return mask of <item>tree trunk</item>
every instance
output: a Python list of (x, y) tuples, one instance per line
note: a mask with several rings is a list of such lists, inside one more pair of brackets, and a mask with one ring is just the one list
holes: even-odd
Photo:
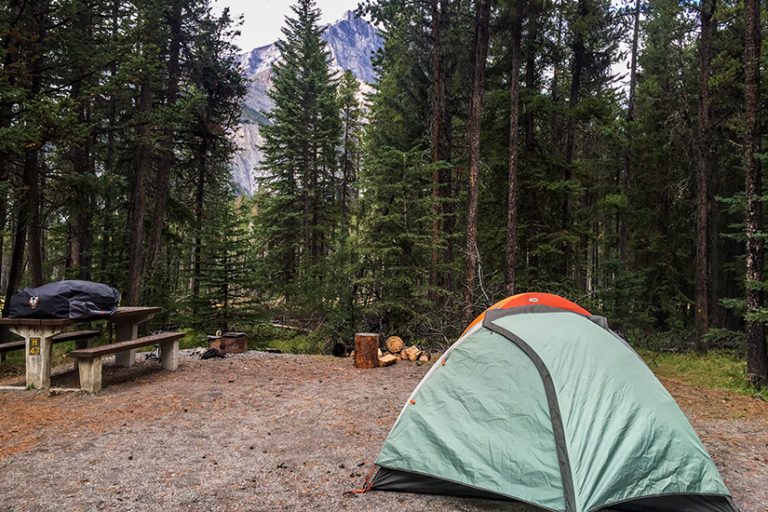
[(478, 262), (477, 231), (478, 206), (479, 198), (479, 170), (481, 123), (484, 92), (485, 73), (488, 47), (490, 8), (490, 0), (476, 0), (477, 9), (475, 33), (474, 62), (471, 98), (469, 112), (469, 145), (470, 149), (466, 249), (467, 254), (465, 270), (465, 288), (464, 305), (462, 317), (464, 325), (471, 322), (474, 312), (474, 302), (475, 268)]
[[(27, 212), (28, 226), (27, 240), (29, 253), (28, 260), (30, 283), (33, 288), (43, 284), (41, 239), (42, 233), (40, 209), (40, 152), (43, 145), (43, 140), (33, 140), (25, 144), (24, 159), (23, 183), (26, 188), (26, 198), (23, 203)], [(44, 12), (38, 12), (35, 17), (37, 32), (35, 41), (31, 44), (35, 57), (32, 62), (31, 69), (31, 82), (28, 94), (29, 98), (34, 98), (42, 92), (43, 80), (42, 72), (45, 60), (43, 45), (46, 36), (45, 31), (46, 16)]]
[[(432, 110), (432, 163), (436, 164), (440, 159), (440, 137), (441, 111), (443, 107), (440, 77), (440, 50), (439, 9), (438, 0), (431, 0), (431, 6), (433, 51), (432, 58), (432, 83), (433, 87)], [(439, 276), (438, 271), (439, 257), (440, 223), (440, 172), (436, 165), (432, 169), (432, 238), (430, 280), (430, 299), (433, 304), (437, 304), (438, 300), (437, 288)]]
[[(113, 228), (111, 219), (113, 197), (108, 193), (104, 199), (104, 220), (102, 233), (101, 256), (99, 266), (103, 279), (108, 278), (107, 274), (108, 264), (111, 258), (111, 239), (113, 235)], [(117, 122), (117, 110), (116, 91), (112, 90), (109, 95), (108, 114), (107, 144), (104, 165), (105, 170), (108, 174), (114, 171), (115, 163), (115, 130)], [(111, 37), (114, 41), (118, 36), (119, 26), (120, 4), (121, 0), (114, 0), (112, 4), (111, 21)], [(117, 63), (113, 62), (109, 69), (113, 76), (117, 76)], [(111, 278), (105, 281), (110, 282)]]
[[(573, 113), (580, 102), (580, 95), (582, 74), (586, 63), (586, 47), (582, 28), (577, 28), (573, 36), (573, 57), (571, 69), (571, 83), (569, 99), (569, 115), (567, 121), (566, 147), (565, 156), (566, 162), (564, 174), (564, 179), (567, 183), (572, 179), (573, 163), (575, 158), (576, 124)], [(571, 198), (567, 194), (564, 202), (563, 223), (564, 230), (570, 230), (573, 222)], [(578, 0), (578, 18), (583, 21), (589, 12), (585, 0)], [(570, 250), (566, 250), (565, 257), (565, 271), (567, 276), (570, 269)]]
[(519, 144), (519, 95), (521, 56), (521, 36), (523, 17), (523, 13), (516, 13), (516, 18), (514, 22), (512, 38), (513, 42), (513, 55), (510, 82), (511, 86), (510, 113), (508, 185), (505, 260), (505, 295), (510, 296), (515, 294), (515, 272), (517, 243), (516, 239), (517, 221), (517, 203)]
[[(9, 87), (14, 87), (15, 79), (10, 68), (14, 65), (17, 58), (17, 52), (8, 52), (9, 48), (19, 43), (12, 35), (14, 31), (10, 30), (3, 38), (3, 52), (4, 56), (2, 72), (8, 83)], [(0, 285), (4, 282), (2, 270), (6, 218), (8, 214), (8, 193), (3, 193), (0, 197)], [(6, 130), (11, 126), (13, 117), (13, 104), (11, 99), (0, 98), (0, 130)], [(11, 163), (11, 152), (0, 150), (0, 190), (5, 190), (5, 184), (9, 182)], [(9, 10), (15, 17), (19, 7), (18, 2), (11, 0)], [(0, 342), (6, 341), (0, 332)], [(7, 337), (7, 328), (3, 327), (5, 333)]]
[(710, 120), (709, 80), (712, 51), (713, 16), (715, 8), (715, 0), (702, 0), (700, 8), (701, 33), (700, 40), (699, 110), (698, 115), (698, 158), (696, 174), (696, 239), (695, 262), (695, 314), (696, 348), (698, 352), (705, 353), (708, 349), (702, 338), (709, 326), (709, 313), (708, 309), (710, 280), (709, 271), (709, 244), (710, 194), (708, 188), (712, 166), (712, 142)]
[[(553, 66), (553, 72), (551, 82), (551, 100), (553, 108), (551, 119), (552, 148), (556, 151), (558, 155), (562, 155), (562, 116), (559, 110), (560, 96), (560, 89), (559, 85), (561, 61), (556, 54)], [(556, 48), (561, 47), (563, 36), (563, 23), (564, 25), (562, 0), (557, 3), (556, 9), (557, 13)]]
[[(18, 285), (23, 263), (23, 251), (25, 242), (26, 226), (20, 232), (17, 225), (7, 279), (7, 285), (3, 291), (4, 301), (1, 316), (5, 318), (8, 314), (9, 300)], [(3, 51), (4, 58), (2, 72), (8, 86), (13, 87), (15, 83), (15, 76), (12, 69), (18, 58), (18, 53), (8, 51), (8, 49), (18, 44), (17, 36), (18, 32), (13, 25), (2, 37)], [(8, 209), (7, 196), (0, 196), (0, 286), (5, 280), (2, 275), (2, 268), (6, 217), (8, 216)], [(0, 129), (7, 129), (12, 125), (14, 99), (0, 97)], [(0, 156), (0, 187), (9, 179), (11, 167), (10, 152), (1, 151)], [(10, 0), (7, 7), (7, 11), (12, 19), (18, 20), (21, 7), (19, 0)], [(10, 334), (7, 326), (0, 325), (0, 343), (7, 342)], [(19, 234), (24, 236), (19, 243)], [(21, 219), (21, 213), (16, 217)], [(21, 254), (16, 254), (19, 249)]]
[[(763, 227), (761, 196), (761, 164), (757, 156), (760, 152), (760, 47), (761, 43), (760, 22), (760, 0), (745, 0), (745, 139), (744, 143), (745, 159), (745, 184), (746, 206), (745, 217), (746, 239), (746, 297), (747, 315), (755, 315), (763, 307), (763, 294), (760, 288), (763, 280), (763, 263), (764, 259), (762, 235)], [(747, 365), (747, 380), (758, 387), (768, 384), (768, 360), (763, 321), (747, 317), (746, 325)]]
[(200, 145), (198, 157), (198, 179), (195, 197), (195, 235), (192, 266), (192, 280), (191, 287), (192, 295), (193, 313), (197, 314), (198, 302), (197, 300), (200, 295), (201, 263), (202, 255), (202, 237), (204, 205), (205, 179), (205, 164), (207, 152), (207, 147), (205, 139)]
[[(86, 134), (86, 139), (73, 145), (71, 155), (72, 173), (82, 179), (71, 192), (70, 201), (70, 258), (69, 265), (76, 270), (77, 279), (89, 280), (90, 275), (91, 218), (93, 213), (92, 195), (87, 188), (79, 185), (85, 179), (92, 179), (95, 174), (92, 156), (92, 138), (91, 134)], [(80, 69), (71, 89), (71, 97), (73, 102), (77, 107), (78, 124), (83, 127), (89, 125), (88, 101), (81, 97), (82, 81), (85, 71)]]
[[(162, 234), (165, 224), (165, 217), (170, 185), (170, 179), (171, 171), (175, 161), (174, 148), (174, 128), (167, 128), (162, 152), (159, 157), (155, 186), (155, 200), (152, 227), (145, 265), (145, 272), (149, 278), (153, 273), (160, 249)], [(167, 64), (167, 76), (166, 106), (171, 107), (177, 103), (180, 68), (179, 64), (181, 41), (181, 0), (173, 0), (168, 18), (171, 38), (169, 44), (169, 52)]]
[(26, 189), (26, 196), (23, 202), (23, 207), (26, 211), (26, 217), (28, 221), (27, 232), (27, 240), (29, 253), (28, 262), (30, 285), (35, 288), (44, 284), (42, 273), (42, 265), (40, 211), (40, 193), (39, 182), (40, 178), (39, 163), (39, 154), (40, 146), (25, 149), (23, 183)]
[[(627, 145), (624, 157), (624, 171), (622, 175), (621, 185), (622, 193), (628, 203), (630, 175), (631, 176), (632, 147), (634, 131), (632, 126), (634, 119), (636, 79), (639, 35), (640, 13), (641, 4), (640, 0), (636, 0), (635, 5), (635, 11), (633, 15), (633, 32), (631, 53), (630, 70), (629, 91), (627, 109), (625, 120), (627, 125)], [(628, 233), (627, 222), (628, 206), (621, 215), (619, 230), (619, 257), (623, 264), (627, 255)]]
[[(526, 50), (525, 88), (531, 94), (538, 92), (536, 88), (536, 55), (538, 31), (539, 22), (538, 17), (541, 9), (540, 0), (532, 0), (528, 6), (528, 25)], [(534, 116), (530, 109), (525, 109), (524, 115), (525, 135), (525, 148), (528, 153), (532, 152), (535, 147), (535, 135)]]
[[(126, 288), (124, 299), (126, 305), (139, 305), (140, 296), (143, 254), (144, 224), (144, 216), (146, 207), (147, 179), (152, 159), (151, 148), (151, 128), (149, 123), (145, 118), (142, 125), (137, 129), (137, 140), (132, 178), (130, 182), (130, 207), (128, 221), (129, 253), (128, 272)], [(139, 115), (148, 114), (152, 108), (152, 91), (149, 81), (144, 79), (141, 84), (139, 93), (138, 106)]]

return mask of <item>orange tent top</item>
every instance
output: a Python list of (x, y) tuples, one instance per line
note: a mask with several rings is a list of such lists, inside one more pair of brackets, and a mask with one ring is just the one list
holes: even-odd
[(547, 293), (522, 293), (504, 299), (498, 302), (479, 315), (465, 330), (462, 335), (468, 331), (475, 325), (483, 320), (487, 311), (495, 309), (505, 309), (524, 306), (543, 305), (576, 312), (580, 314), (589, 316), (591, 313), (573, 302), (556, 295)]

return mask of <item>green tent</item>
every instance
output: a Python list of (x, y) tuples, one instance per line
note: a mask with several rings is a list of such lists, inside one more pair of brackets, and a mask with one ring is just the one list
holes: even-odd
[(711, 458), (676, 403), (637, 354), (609, 328), (603, 319), (562, 298), (546, 294), (522, 294), (503, 301), (484, 313), (441, 358), (416, 387), (389, 434), (375, 463), (376, 470), (365, 488), (514, 500), (552, 511), (733, 512), (737, 510)]

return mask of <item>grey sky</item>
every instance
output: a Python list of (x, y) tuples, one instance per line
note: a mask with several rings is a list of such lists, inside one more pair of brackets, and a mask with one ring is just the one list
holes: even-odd
[[(233, 17), (244, 14), (244, 22), (241, 28), (242, 35), (235, 41), (243, 51), (249, 51), (254, 48), (269, 44), (277, 40), (281, 34), (280, 30), (284, 23), (285, 16), (291, 14), (290, 7), (294, 2), (290, 0), (214, 0), (214, 8), (218, 10), (229, 7)], [(316, 5), (322, 11), (321, 24), (327, 24), (340, 19), (346, 11), (356, 9), (358, 0), (315, 0)]]

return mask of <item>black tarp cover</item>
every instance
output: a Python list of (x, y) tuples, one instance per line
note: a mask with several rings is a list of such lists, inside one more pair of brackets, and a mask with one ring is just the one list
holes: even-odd
[(117, 310), (120, 294), (116, 289), (105, 284), (79, 280), (65, 280), (47, 284), (36, 288), (25, 288), (14, 293), (10, 300), (9, 316), (13, 318), (54, 318), (78, 320), (83, 320), (109, 316)]

